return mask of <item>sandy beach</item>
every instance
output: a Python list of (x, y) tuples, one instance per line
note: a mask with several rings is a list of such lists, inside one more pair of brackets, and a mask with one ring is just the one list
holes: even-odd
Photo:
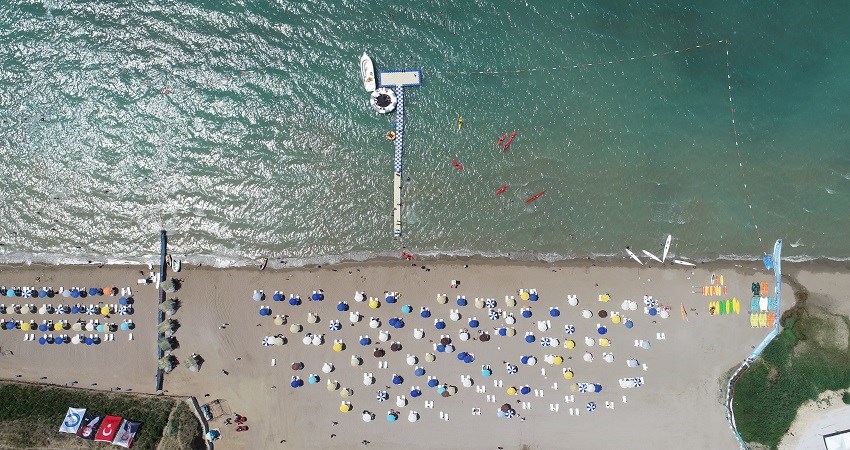
[[(684, 440), (691, 448), (722, 449), (738, 445), (725, 420), (722, 391), (728, 371), (739, 364), (768, 332), (750, 326), (748, 314), (751, 282), (773, 280), (755, 264), (715, 263), (695, 267), (636, 267), (630, 264), (581, 261), (557, 264), (487, 260), (406, 262), (394, 260), (286, 270), (214, 269), (184, 264), (181, 289), (175, 295), (183, 305), (173, 317), (181, 324), (175, 335), (180, 345), (173, 353), (181, 363), (194, 351), (205, 360), (197, 374), (181, 366), (165, 377), (165, 394), (195, 396), (202, 402), (221, 399), (227, 410), (248, 417), (249, 431), (238, 433), (219, 419), (210, 423), (224, 432), (217, 449), (276, 448), (398, 448), (523, 448), (617, 448), (636, 445), (642, 448), (680, 448)], [(115, 332), (115, 340), (95, 346), (47, 345), (23, 341), (23, 331), (0, 331), (0, 377), (52, 383), (153, 392), (156, 366), (156, 289), (135, 284), (145, 267), (44, 267), (6, 267), (0, 273), (4, 286), (132, 286), (135, 305), (133, 340), (128, 340), (128, 332)], [(741, 300), (741, 315), (709, 316), (708, 301), (735, 296)], [(694, 291), (710, 283), (711, 273), (723, 274), (728, 291), (721, 297), (706, 297)], [(458, 390), (445, 398), (427, 384), (429, 375)], [(669, 318), (644, 312), (644, 295), (652, 296), (659, 312), (669, 306)], [(500, 316), (492, 321), (488, 309), (476, 307), (475, 298), (494, 299)], [(434, 344), (444, 335), (451, 337), (454, 353), (435, 351)], [(359, 290), (381, 301), (377, 310), (354, 298)], [(601, 393), (571, 391), (575, 382), (601, 385)], [(323, 345), (305, 345), (302, 341), (306, 333), (325, 335)], [(643, 386), (622, 389), (619, 379), (643, 377)], [(536, 289), (537, 302), (520, 300), (519, 289)], [(517, 414), (512, 418), (497, 417), (498, 409), (507, 402)], [(284, 336), (285, 345), (262, 346), (265, 336)], [(529, 386), (530, 394), (508, 395), (507, 388)], [(542, 338), (558, 339), (558, 347), (542, 347)], [(311, 292), (322, 289), (324, 301), (310, 301)], [(252, 301), (253, 290), (264, 290), (265, 301)], [(398, 292), (397, 303), (387, 303), (384, 292)], [(515, 328), (516, 336), (499, 336), (501, 327)], [(622, 309), (624, 299), (638, 303), (635, 311)], [(468, 364), (457, 358), (460, 351), (475, 355)], [(548, 363), (546, 355), (562, 356), (561, 365)], [(301, 295), (300, 306), (289, 305), (290, 294)], [(291, 388), (292, 375), (303, 379), (303, 387)], [(402, 318), (403, 328), (389, 326), (390, 318)], [(467, 328), (473, 338), (463, 342), (458, 332)], [(272, 301), (275, 290), (284, 292), (284, 302)], [(333, 351), (334, 340), (345, 342), (344, 351)], [(523, 355), (538, 359), (534, 366), (521, 362)], [(486, 342), (475, 339), (482, 330), (492, 337)], [(362, 366), (351, 366), (352, 355), (362, 357)], [(340, 412), (342, 401), (351, 402), (351, 412)], [(268, 317), (257, 314), (262, 305), (272, 309)], [(349, 317), (354, 310), (364, 317), (354, 324)], [(361, 347), (359, 337), (368, 335), (373, 343)], [(363, 411), (374, 413), (374, 421), (364, 423)], [(448, 304), (437, 303), (437, 294), (448, 294)], [(482, 365), (491, 365), (492, 376), (482, 376)], [(374, 384), (364, 385), (364, 373), (372, 373)], [(338, 381), (340, 390), (328, 390), (327, 381)], [(396, 410), (399, 419), (388, 423), (387, 413)], [(458, 294), (468, 299), (468, 306), (457, 306)], [(505, 296), (516, 296), (517, 306), (508, 306)], [(370, 328), (370, 317), (380, 318), (380, 327)], [(443, 319), (446, 328), (437, 331), (434, 319)], [(379, 342), (379, 331), (390, 333), (387, 342)], [(285, 325), (274, 325), (276, 315), (285, 316)], [(308, 323), (308, 312), (318, 315), (318, 323)], [(386, 352), (380, 359), (372, 355), (378, 346)], [(378, 391), (386, 391), (387, 401), (377, 401)], [(629, 358), (638, 359), (639, 367), (627, 367)], [(321, 371), (325, 362), (334, 365), (331, 373)], [(340, 321), (339, 331), (329, 329), (332, 320)], [(579, 304), (570, 306), (568, 295), (576, 295)], [(341, 301), (348, 303), (349, 311), (337, 311)], [(524, 318), (521, 308), (531, 308), (532, 317)], [(422, 318), (421, 307), (429, 308), (431, 317)], [(424, 331), (423, 339), (413, 338), (416, 328)], [(600, 302), (599, 294), (610, 294), (610, 302)], [(307, 382), (312, 373), (320, 377), (317, 384)], [(393, 341), (401, 344), (401, 351), (390, 351)], [(783, 309), (791, 305), (791, 295), (785, 295)], [(575, 340), (575, 348), (564, 348), (567, 339)], [(458, 321), (450, 320), (454, 309), (462, 316)], [(301, 324), (301, 332), (290, 332), (292, 324)], [(413, 374), (416, 366), (425, 370), (423, 377)], [(407, 399), (403, 407), (395, 403), (402, 394)], [(516, 367), (516, 373), (509, 373), (504, 361)], [(574, 375), (570, 381), (563, 376), (568, 367)], [(301, 371), (290, 368), (296, 362), (305, 364)], [(340, 396), (344, 388), (352, 389), (349, 398)], [(687, 321), (680, 315), (680, 304), (687, 310)], [(435, 354), (435, 362), (426, 362), (426, 353)], [(463, 386), (464, 376), (471, 377), (471, 387)], [(581, 317), (585, 309), (594, 313), (592, 318)], [(474, 329), (468, 321), (474, 317), (480, 324)], [(605, 362), (604, 353), (613, 354), (613, 362)], [(525, 342), (528, 331), (534, 335), (533, 343)], [(450, 288), (451, 279), (460, 281), (458, 288)], [(592, 363), (584, 360), (586, 351), (593, 355)], [(403, 305), (410, 305), (412, 313), (402, 313)], [(609, 347), (601, 347), (601, 337), (609, 340)], [(416, 357), (415, 365), (408, 364), (408, 355)], [(394, 373), (404, 378), (394, 385)], [(650, 349), (635, 345), (646, 340)], [(407, 420), (415, 410), (417, 422)], [(511, 313), (516, 323), (505, 324)], [(422, 395), (410, 396), (416, 386)], [(623, 325), (630, 318), (633, 328)]]

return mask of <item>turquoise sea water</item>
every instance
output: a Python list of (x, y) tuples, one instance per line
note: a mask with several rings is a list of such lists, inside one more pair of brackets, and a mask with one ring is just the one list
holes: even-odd
[[(691, 258), (756, 257), (782, 237), (790, 258), (850, 258), (850, 39), (850, 5), (846, 2), (711, 2), (711, 7), (672, 2), (408, 1), (189, 2), (11, 1), (0, 3), (0, 201), (0, 260), (137, 260), (157, 252), (160, 223), (169, 231), (172, 251), (214, 264), (243, 263), (263, 255), (292, 264), (398, 254), (403, 245), (417, 254), (475, 254), (554, 259), (621, 253), (625, 246), (658, 251), (668, 233), (674, 235), (673, 253)], [(407, 90), (402, 239), (392, 239), (392, 146), (383, 138), (394, 117), (372, 114), (359, 78), (359, 55), (366, 49), (378, 70), (423, 67), (424, 86)], [(499, 135), (515, 129), (518, 135), (508, 153), (494, 147)], [(542, 68), (550, 70), (472, 76), (461, 72)], [(729, 102), (730, 81), (741, 157), (736, 156)], [(547, 194), (529, 206), (523, 200), (544, 189)], [(455, 132), (459, 113), (466, 119), (462, 132)], [(462, 173), (451, 167), (452, 158), (465, 164)], [(511, 188), (499, 198), (494, 191), (506, 183)], [(651, 54), (687, 49), (691, 51), (655, 57)], [(760, 247), (754, 224), (765, 242)]]

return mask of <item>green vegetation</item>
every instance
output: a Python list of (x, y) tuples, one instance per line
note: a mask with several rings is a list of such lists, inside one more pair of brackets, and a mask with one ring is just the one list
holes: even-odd
[[(783, 330), (766, 348), (761, 358), (754, 362), (735, 384), (734, 407), (737, 427), (742, 437), (749, 442), (756, 442), (775, 449), (793, 421), (800, 406), (807, 401), (816, 399), (820, 393), (829, 390), (839, 391), (850, 387), (850, 353), (848, 349), (848, 323), (847, 318), (820, 311), (810, 312), (806, 307), (796, 307), (782, 316)], [(850, 399), (845, 393), (845, 403)]]
[(848, 404), (850, 404), (850, 392), (844, 392), (842, 395), (842, 399), (843, 403)]
[(45, 386), (0, 383), (0, 438), (0, 448), (26, 449), (31, 448), (94, 448), (101, 449), (112, 448), (110, 444), (82, 440), (72, 435), (57, 432), (69, 407), (84, 407), (94, 413), (116, 415), (138, 421), (143, 423), (132, 445), (133, 449), (156, 449), (161, 438), (165, 449), (185, 449), (196, 448), (201, 436), (200, 424), (185, 403), (178, 399), (164, 397), (158, 398), (116, 393), (105, 393)]

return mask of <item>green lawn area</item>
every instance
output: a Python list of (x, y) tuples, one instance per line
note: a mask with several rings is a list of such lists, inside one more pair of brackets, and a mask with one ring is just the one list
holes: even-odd
[(164, 448), (183, 449), (197, 448), (202, 427), (183, 400), (166, 397), (152, 397), (113, 393), (106, 393), (46, 386), (5, 383), (0, 384), (0, 448), (26, 449), (31, 448), (59, 449), (74, 448), (94, 448), (98, 449), (117, 448), (109, 444), (82, 440), (73, 435), (57, 432), (69, 407), (84, 407), (94, 413), (116, 415), (143, 423), (132, 445), (132, 449), (156, 449), (162, 438)]
[(850, 387), (850, 356), (847, 338), (849, 327), (846, 317), (834, 315), (824, 311), (809, 312), (804, 307), (790, 311), (783, 318), (784, 328), (765, 350), (761, 358), (754, 362), (735, 384), (734, 408), (737, 427), (745, 441), (759, 443), (775, 449), (795, 418), (798, 408), (807, 401), (816, 399), (820, 393), (827, 390), (840, 391)]

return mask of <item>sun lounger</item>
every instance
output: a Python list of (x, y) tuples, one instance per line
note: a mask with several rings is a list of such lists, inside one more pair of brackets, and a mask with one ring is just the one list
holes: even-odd
[(768, 300), (768, 310), (771, 311), (775, 311), (777, 308), (777, 302), (775, 297), (769, 297)]
[(767, 315), (767, 326), (772, 328), (775, 324), (776, 317), (776, 313), (770, 311)]
[(754, 328), (758, 326), (757, 319), (757, 313), (753, 312), (751, 312), (750, 315), (750, 323), (752, 328)]
[(760, 296), (764, 297), (768, 295), (769, 293), (769, 285), (767, 281), (761, 281), (759, 287), (760, 285)]
[(761, 312), (763, 313), (759, 313), (759, 326), (762, 327), (767, 327), (767, 313)]
[(133, 333), (129, 333), (128, 340), (132, 341), (134, 339), (133, 337)]

